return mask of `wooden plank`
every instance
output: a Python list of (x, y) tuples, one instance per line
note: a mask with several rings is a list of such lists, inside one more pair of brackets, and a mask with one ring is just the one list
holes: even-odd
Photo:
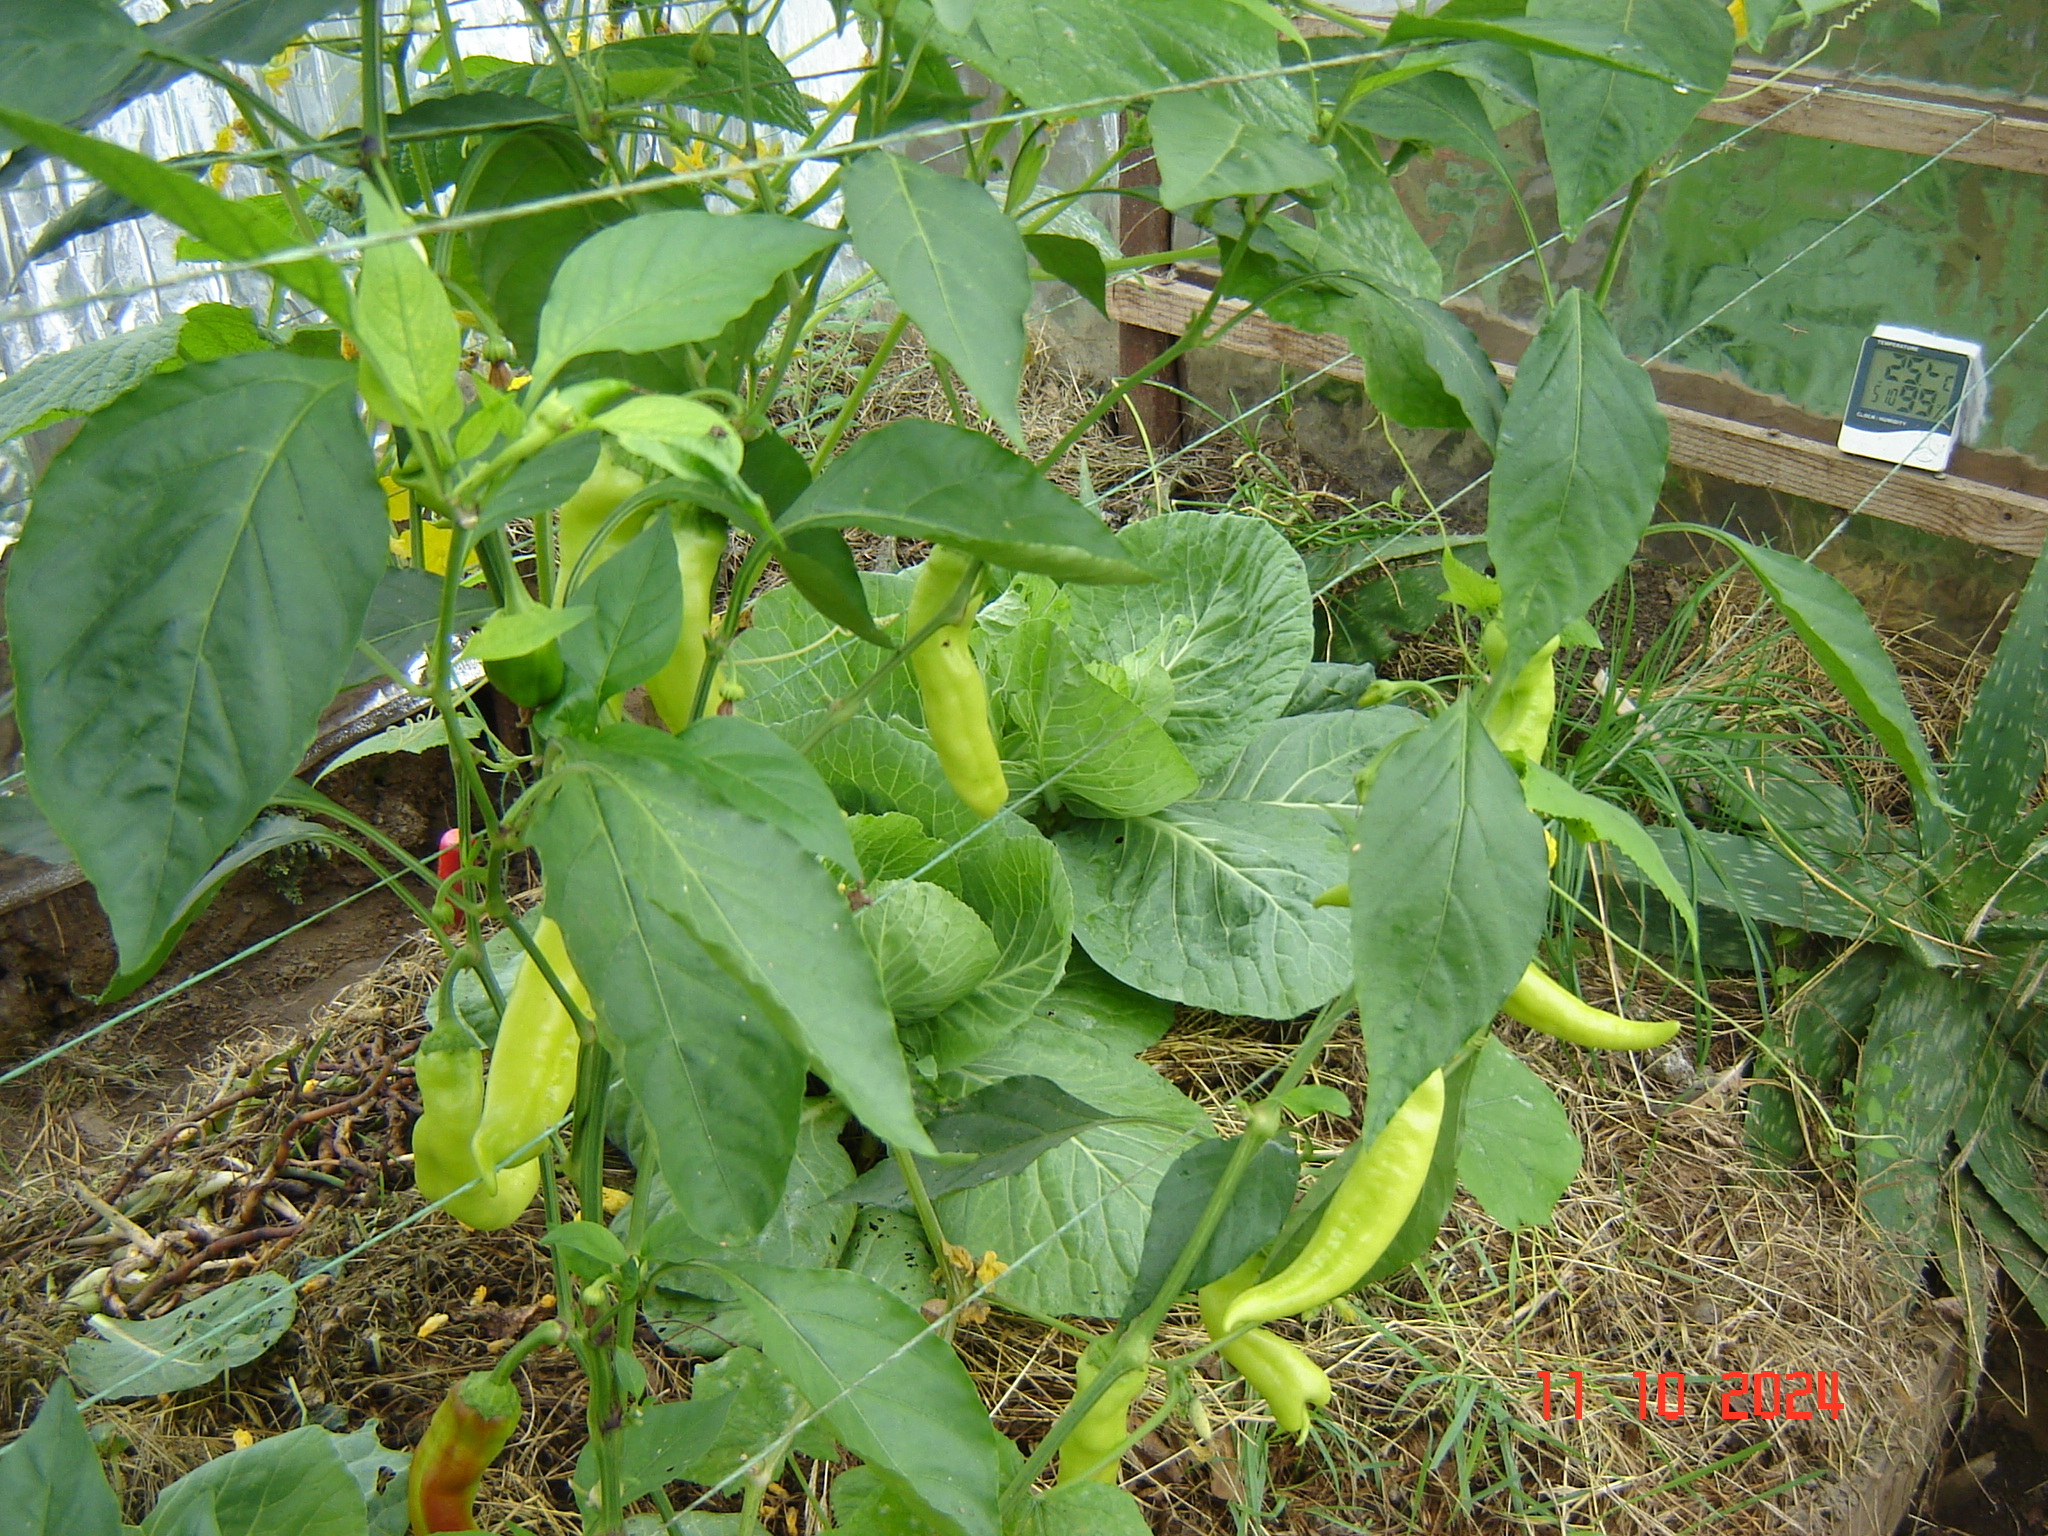
[(1851, 81), (1833, 71), (1801, 70), (1779, 79), (1757, 67), (1737, 67), (1720, 97), (1700, 110), (1703, 120), (1739, 125), (1767, 122), (1769, 131), (1930, 156), (2035, 174), (2048, 174), (2048, 105), (2032, 100), (2016, 102), (1987, 98), (1979, 102), (1958, 94), (1900, 84)]
[[(1719, 96), (1700, 110), (1702, 120), (1738, 125), (1758, 124), (1769, 117), (1768, 130), (1844, 143), (1944, 158), (2035, 174), (2048, 174), (2048, 102), (2038, 98), (2015, 99), (1911, 82), (1871, 81), (1816, 67), (1778, 73), (1755, 63), (1736, 66)], [(1351, 29), (1319, 17), (1299, 17), (1296, 26), (1308, 36), (1353, 36)]]
[[(1183, 368), (1178, 358), (1133, 391), (1115, 412), (1120, 430), (1162, 454), (1179, 447), (1184, 435)], [(1155, 253), (1171, 249), (1172, 213), (1156, 202), (1128, 196), (1119, 201), (1119, 243), (1126, 256)], [(1120, 322), (1117, 329), (1118, 370), (1126, 378), (1156, 361), (1169, 348), (1178, 332), (1145, 327), (1142, 323)], [(1120, 187), (1157, 187), (1159, 171), (1149, 148), (1128, 152), (1119, 171)]]
[[(2021, 555), (2038, 555), (2048, 537), (2048, 497), (1964, 477), (1901, 469), (1886, 479), (1887, 466), (1842, 453), (1831, 441), (1704, 411), (1664, 398), (1707, 376), (1661, 366), (1652, 370), (1671, 431), (1671, 462), (1680, 466), (1845, 509), (1872, 498), (1861, 510), (1876, 517)], [(1362, 381), (1362, 368), (1335, 337), (1309, 335), (1255, 313), (1246, 316), (1223, 336), (1220, 346), (1307, 372), (1327, 367), (1332, 376)], [(1179, 334), (1208, 299), (1208, 290), (1195, 282), (1136, 276), (1113, 285), (1108, 296), (1112, 319)], [(1496, 319), (1493, 327), (1479, 328), (1483, 341), (1495, 346), (1502, 326), (1526, 343), (1527, 332)], [(1247, 309), (1241, 301), (1225, 300), (1216, 307), (1219, 322)], [(1710, 380), (1724, 394), (1741, 388), (1724, 380)], [(1504, 377), (1512, 378), (1512, 364), (1495, 361)]]

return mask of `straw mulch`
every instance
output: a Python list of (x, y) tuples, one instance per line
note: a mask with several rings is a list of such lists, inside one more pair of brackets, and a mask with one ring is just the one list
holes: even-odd
[[(1124, 1469), (1162, 1532), (1233, 1533), (1232, 1505), (1250, 1501), (1291, 1531), (1553, 1529), (1559, 1517), (1602, 1531), (1677, 1532), (1713, 1511), (1715, 1531), (1777, 1531), (1886, 1458), (1888, 1432), (1924, 1384), (1948, 1323), (1902, 1296), (1837, 1190), (1751, 1170), (1740, 1146), (1740, 1083), (1699, 1076), (1680, 1052), (1591, 1072), (1582, 1055), (1535, 1036), (1515, 1042), (1560, 1092), (1586, 1145), (1586, 1165), (1547, 1230), (1506, 1233), (1462, 1199), (1426, 1266), (1297, 1330), (1337, 1383), (1337, 1397), (1303, 1446), (1277, 1438), (1237, 1383), (1200, 1375), (1193, 1405), (1167, 1422)], [(422, 941), (334, 999), (303, 1039), (242, 1040), (222, 1049), (118, 1154), (81, 1162), (59, 1131), (81, 1105), (78, 1091), (50, 1097), (0, 1235), (0, 1389), (9, 1425), (24, 1425), (80, 1319), (58, 1304), (81, 1275), (122, 1258), (147, 1274), (188, 1270), (149, 1298), (117, 1279), (105, 1289), (150, 1312), (260, 1265), (296, 1276), (417, 1210), (402, 1152), (412, 1096), (408, 1063), (437, 964)], [(377, 1417), (389, 1444), (411, 1444), (446, 1387), (549, 1312), (553, 1304), (538, 1207), (513, 1229), (479, 1237), (436, 1215), (377, 1246), (303, 1293), (296, 1327), (268, 1357), (203, 1390), (94, 1410), (124, 1447), (110, 1459), (138, 1519), (156, 1489), (248, 1432), (271, 1434), (309, 1420), (343, 1430)], [(529, 1427), (491, 1479), (485, 1521), (573, 1536), (566, 1477), (584, 1438), (582, 1392), (566, 1356), (555, 1353), (528, 1367)], [(957, 1340), (1005, 1431), (1029, 1445), (1071, 1393), (1074, 1341), (999, 1310)], [(1288, 1029), (1189, 1013), (1150, 1058), (1231, 1129), (1233, 1096), (1286, 1055)], [(1720, 1419), (1719, 1372), (1837, 1371), (1848, 1411), (1801, 1422)], [(1638, 1418), (1634, 1371), (1689, 1376), (1683, 1419)], [(1347, 1030), (1316, 1074), (1362, 1104), (1362, 1053)], [(686, 1395), (688, 1370), (643, 1330), (639, 1350), (658, 1396)], [(819, 1530), (813, 1504), (786, 1478), (770, 1496), (771, 1530)], [(195, 1266), (179, 1240), (205, 1232), (254, 1234)], [(339, 1186), (305, 1179), (317, 1148), (341, 1143)], [(1177, 1315), (1161, 1338), (1166, 1350), (1200, 1346), (1196, 1323)], [(1342, 1146), (1348, 1123), (1323, 1116), (1304, 1128), (1326, 1150)], [(1573, 1369), (1586, 1379), (1587, 1417), (1567, 1418)], [(1553, 1372), (1553, 1419), (1541, 1418), (1541, 1369)], [(156, 1205), (131, 1198), (143, 1187), (186, 1192)], [(130, 1204), (128, 1223), (107, 1220), (99, 1202)], [(86, 1096), (120, 1091), (88, 1074)]]

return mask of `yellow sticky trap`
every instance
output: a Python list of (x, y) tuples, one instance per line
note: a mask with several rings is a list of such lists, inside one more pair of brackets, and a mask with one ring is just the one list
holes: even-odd
[(1738, 40), (1746, 38), (1749, 31), (1745, 0), (1729, 0), (1728, 10), (1734, 25), (1735, 34)]

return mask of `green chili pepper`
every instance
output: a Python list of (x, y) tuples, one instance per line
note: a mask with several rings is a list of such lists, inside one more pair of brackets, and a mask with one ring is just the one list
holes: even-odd
[[(575, 569), (582, 554), (619, 504), (645, 487), (645, 476), (616, 462), (609, 441), (600, 449), (598, 460), (590, 475), (560, 508), (557, 515), (558, 568), (566, 579)], [(591, 554), (584, 576), (628, 543), (643, 528), (646, 512), (625, 517)]]
[[(1276, 1424), (1286, 1432), (1300, 1434), (1307, 1426), (1309, 1409), (1327, 1404), (1334, 1390), (1328, 1376), (1299, 1347), (1261, 1327), (1222, 1347), (1220, 1354), (1266, 1402)], [(1202, 1289), (1198, 1294), (1204, 1325), (1213, 1341), (1228, 1334), (1222, 1317), (1230, 1302), (1255, 1283), (1264, 1258), (1259, 1254), (1231, 1274)]]
[(1679, 1020), (1638, 1021), (1591, 1006), (1532, 964), (1503, 1004), (1503, 1011), (1525, 1025), (1575, 1044), (1598, 1049), (1641, 1050), (1663, 1045), (1680, 1030)]
[[(564, 685), (565, 669), (557, 640), (550, 638), (537, 648), (520, 655), (484, 660), (483, 665), (487, 679), (507, 698), (526, 709), (536, 708), (551, 701), (559, 695)], [(515, 583), (508, 591), (503, 613), (514, 615), (543, 608), (527, 592), (524, 586)]]
[(673, 515), (673, 532), (682, 590), (682, 628), (674, 651), (665, 666), (645, 683), (649, 697), (663, 722), (678, 732), (691, 722), (706, 655), (706, 636), (712, 626), (712, 605), (717, 575), (728, 544), (728, 524), (713, 514), (684, 508)]
[(1293, 1261), (1280, 1272), (1242, 1291), (1225, 1306), (1220, 1320), (1223, 1332), (1306, 1312), (1346, 1293), (1369, 1271), (1403, 1225), (1429, 1171), (1445, 1104), (1445, 1082), (1439, 1069), (1416, 1088), (1364, 1152), (1357, 1157), (1329, 1201), (1312, 1235)]
[[(1545, 644), (1489, 708), (1483, 726), (1504, 755), (1519, 755), (1529, 763), (1540, 763), (1548, 746), (1556, 693), (1554, 658), (1559, 642), (1555, 637)], [(1497, 668), (1507, 653), (1507, 636), (1497, 621), (1490, 621), (1482, 631), (1481, 646), (1490, 666)]]
[[(1088, 1480), (1112, 1483), (1118, 1482), (1123, 1443), (1129, 1438), (1128, 1417), (1130, 1407), (1144, 1387), (1147, 1372), (1134, 1366), (1109, 1386), (1074, 1426), (1060, 1446), (1057, 1482)], [(1099, 1339), (1082, 1354), (1076, 1369), (1076, 1395), (1088, 1389), (1102, 1369), (1114, 1345), (1110, 1339)]]
[(439, 1404), (412, 1458), (408, 1478), (408, 1507), (412, 1536), (433, 1536), (438, 1533), (475, 1531), (474, 1502), (482, 1476), (503, 1450), (520, 1420), (521, 1402), (510, 1375), (533, 1350), (560, 1342), (560, 1325), (550, 1320), (519, 1340), (492, 1371), (470, 1373)]
[[(994, 817), (1008, 801), (1008, 785), (989, 721), (986, 687), (971, 650), (973, 615), (978, 606), (978, 593), (970, 593), (959, 619), (941, 626), (911, 655), (910, 662), (917, 683), (928, 732), (948, 782), (962, 801), (980, 817)], [(920, 569), (907, 615), (908, 632), (914, 633), (950, 609), (961, 582), (973, 565), (972, 558), (944, 546), (934, 548)]]
[[(472, 1142), (472, 1153), (486, 1188), (494, 1193), (505, 1178), (528, 1165), (524, 1160), (497, 1173), (498, 1165), (523, 1152), (527, 1160), (537, 1160), (537, 1143), (568, 1110), (576, 1090), (580, 1041), (575, 1022), (529, 955), (515, 979), (492, 1051), (479, 1121)], [(580, 1010), (589, 1013), (589, 1000), (569, 961), (559, 925), (544, 916), (534, 932), (535, 945), (569, 989)]]

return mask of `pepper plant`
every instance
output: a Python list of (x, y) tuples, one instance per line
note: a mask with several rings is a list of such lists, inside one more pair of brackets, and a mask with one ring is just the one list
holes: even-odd
[[(1310, 38), (1261, 0), (861, 0), (852, 9), (870, 58), (836, 100), (812, 101), (768, 39), (779, 4), (528, 7), (541, 63), (478, 56), (440, 7), (355, 7), (362, 125), (318, 138), (226, 67), (337, 5), (214, 0), (178, 58), (234, 94), (271, 194), (244, 199), (91, 135), (108, 78), (164, 57), (163, 39), (113, 14), (55, 21), (63, 68), (0, 110), (17, 157), (56, 156), (101, 185), (44, 243), (146, 208), (277, 291), (262, 317), (209, 315), (44, 361), (0, 391), (10, 426), (86, 417), (43, 479), (10, 571), (7, 616), (30, 795), (97, 889), (122, 958), (110, 998), (142, 985), (250, 850), (314, 838), (371, 863), (435, 933), (450, 967), (417, 1059), (419, 1189), (478, 1228), (544, 1203), (564, 1340), (588, 1377), (590, 1442), (572, 1482), (593, 1534), (681, 1479), (758, 1505), (788, 1456), (860, 1458), (833, 1486), (837, 1530), (1136, 1530), (1137, 1505), (1109, 1481), (1128, 1445), (1190, 1402), (1189, 1367), (1219, 1350), (1294, 1430), (1331, 1387), (1272, 1324), (1425, 1254), (1460, 1178), (1506, 1222), (1540, 1221), (1578, 1161), (1561, 1109), (1491, 1029), (1499, 1008), (1588, 1044), (1636, 1046), (1674, 1031), (1590, 1010), (1531, 965), (1548, 898), (1547, 828), (1617, 843), (1677, 895), (1641, 826), (1545, 770), (1553, 651), (1631, 560), (1663, 481), (1666, 437), (1647, 375), (1618, 348), (1600, 310), (1652, 170), (1727, 73), (1735, 28), (1716, 0), (1465, 2), (1379, 24), (1309, 5), (1342, 35)], [(1094, 300), (1122, 268), (1078, 211), (1134, 148), (1156, 157), (1159, 201), (1192, 220), (1224, 294), (1354, 340), (1375, 406), (1400, 425), (1473, 430), (1494, 450), (1485, 577), (1447, 565), (1458, 600), (1486, 615), (1485, 674), (1362, 706), (1356, 675), (1315, 664), (1301, 558), (1263, 521), (1171, 512), (1116, 531), (1046, 477), (1134, 386), (1221, 330), (1213, 302), (1152, 368), (1120, 380), (1044, 454), (1026, 458), (1018, 403), (1033, 279), (1057, 276)], [(1568, 234), (1621, 206), (1597, 288), (1561, 288), (1537, 251), (1549, 307), (1510, 394), (1441, 298), (1442, 272), (1394, 194), (1387, 143), (1440, 143), (1502, 168), (1493, 123), (1539, 114)], [(293, 776), (337, 687), (377, 675), (413, 694), (442, 729), (462, 815), (435, 866)], [(1073, 1403), (1028, 1452), (998, 1434), (947, 1338), (987, 1300), (1092, 1336)], [(1177, 1003), (1308, 1025), (1287, 1064), (1218, 1126), (1140, 1061)], [(895, 308), (855, 387), (807, 448), (785, 430), (798, 351), (868, 289)], [(1291, 1118), (1328, 1105), (1305, 1081), (1355, 1001), (1372, 1073), (1355, 1143), (1303, 1191)], [(952, 417), (850, 433), (866, 392), (912, 324), (928, 344)], [(1130, 137), (1065, 187), (1044, 180), (1063, 123), (1121, 107)], [(626, 1342), (643, 1319), (701, 1364), (688, 1402), (655, 1402)], [(861, 573), (845, 538), (849, 529), (933, 546), (915, 573)], [(1196, 1292), (1214, 1336), (1202, 1352), (1154, 1359), (1161, 1319)], [(631, 1203), (604, 1222), (607, 1132), (638, 1169)], [(522, 708), (520, 732), (496, 730), (473, 692), (479, 674)], [(537, 856), (544, 913), (514, 907), (513, 856)], [(474, 1466), (417, 1469), (467, 1498)]]

